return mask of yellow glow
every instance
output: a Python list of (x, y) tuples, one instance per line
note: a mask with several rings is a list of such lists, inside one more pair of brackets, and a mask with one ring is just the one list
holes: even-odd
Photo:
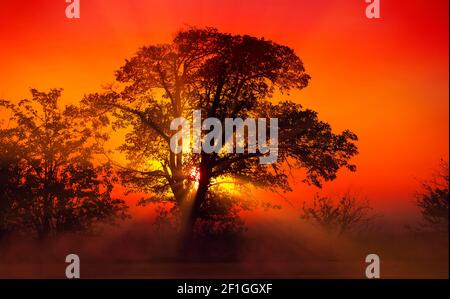
[(232, 195), (236, 195), (240, 193), (239, 191), (239, 187), (235, 178), (228, 176), (222, 176), (213, 180), (212, 185), (220, 190), (228, 193)]

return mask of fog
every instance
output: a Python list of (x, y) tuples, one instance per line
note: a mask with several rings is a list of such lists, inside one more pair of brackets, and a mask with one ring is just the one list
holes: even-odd
[(366, 264), (365, 257), (369, 254), (374, 253), (380, 256), (382, 278), (424, 278), (448, 276), (448, 236), (425, 233), (415, 233), (405, 228), (391, 227), (385, 219), (379, 220), (375, 228), (363, 234), (338, 235), (326, 232), (317, 226), (299, 219), (298, 215), (284, 211), (261, 211), (251, 212), (251, 216), (242, 215), (246, 221), (247, 231), (230, 240), (207, 240), (199, 243), (197, 256), (189, 261), (181, 261), (177, 254), (178, 243), (175, 230), (165, 227), (157, 227), (154, 222), (154, 215), (149, 206), (148, 213), (143, 213), (113, 227), (109, 226), (98, 227), (96, 234), (64, 235), (51, 238), (45, 241), (38, 241), (29, 236), (12, 236), (0, 242), (0, 278), (65, 278), (65, 256), (73, 253), (79, 255), (81, 262), (81, 276), (87, 278), (212, 278), (364, 278)]

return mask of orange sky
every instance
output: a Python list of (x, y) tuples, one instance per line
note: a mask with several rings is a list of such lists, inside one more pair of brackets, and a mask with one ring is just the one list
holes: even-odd
[[(447, 158), (449, 153), (448, 74), (448, 0), (381, 0), (381, 19), (371, 21), (365, 17), (365, 0), (359, 0), (270, 0), (187, 0), (167, 1), (137, 0), (81, 0), (81, 20), (67, 20), (64, 13), (66, 5), (65, 0), (36, 0), (30, 1), (0, 0), (0, 98), (15, 100), (28, 96), (28, 88), (33, 87), (45, 90), (55, 86), (65, 88), (64, 99), (68, 102), (77, 102), (85, 93), (99, 91), (102, 85), (113, 80), (113, 72), (142, 45), (169, 42), (174, 33), (185, 25), (212, 26), (222, 31), (261, 36), (292, 47), (303, 60), (312, 80), (307, 89), (292, 95), (292, 99), (318, 111), (321, 118), (331, 123), (335, 130), (350, 129), (358, 134), (360, 154), (355, 160), (358, 166), (357, 173), (341, 172), (337, 180), (326, 185), (324, 192), (330, 194), (346, 192), (349, 188), (370, 199), (376, 208), (389, 212), (410, 209), (419, 179), (428, 177), (441, 158)], [(308, 198), (314, 190), (300, 184), (300, 177), (294, 186), (295, 192), (287, 196), (291, 201)]]

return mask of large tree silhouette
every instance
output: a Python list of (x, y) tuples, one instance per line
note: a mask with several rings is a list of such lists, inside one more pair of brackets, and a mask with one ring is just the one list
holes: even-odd
[(58, 109), (58, 102), (62, 90), (54, 89), (47, 93), (32, 89), (32, 100), (23, 100), (16, 104), (6, 101), (0, 101), (0, 106), (9, 110), (11, 114), (8, 126), (0, 130), (1, 143), (0, 148), (1, 157), (0, 162), (0, 227), (7, 231), (12, 228), (24, 230), (34, 230), (40, 239), (56, 233), (83, 231), (89, 229), (95, 221), (110, 221), (117, 217), (126, 217), (126, 207), (123, 200), (111, 197), (114, 179), (111, 169), (108, 165), (94, 165), (93, 158), (97, 148), (94, 131), (87, 126), (76, 107), (70, 105), (63, 110)]
[[(246, 35), (234, 35), (221, 33), (212, 28), (202, 29), (191, 28), (178, 33), (170, 44), (144, 46), (116, 72), (116, 81), (105, 92), (87, 95), (83, 101), (91, 115), (96, 117), (98, 122), (106, 125), (113, 118), (113, 129), (129, 128), (125, 143), (119, 148), (129, 156), (130, 164), (123, 173), (125, 182), (131, 190), (145, 191), (153, 194), (149, 201), (171, 201), (182, 211), (186, 240), (190, 240), (197, 221), (204, 213), (202, 211), (214, 194), (210, 187), (224, 177), (250, 182), (258, 186), (274, 190), (289, 191), (288, 173), (292, 167), (306, 169), (305, 181), (321, 187), (322, 181), (333, 180), (341, 167), (346, 167), (352, 171), (356, 168), (348, 160), (357, 153), (356, 135), (347, 130), (339, 134), (333, 133), (329, 124), (319, 120), (315, 112), (292, 102), (282, 101), (278, 98), (292, 90), (299, 90), (306, 87), (310, 79), (299, 57), (290, 48), (267, 40)], [(170, 149), (170, 139), (176, 131), (170, 131), (170, 121), (180, 116), (192, 120), (192, 111), (201, 109), (202, 118), (215, 117), (223, 123), (225, 118), (247, 117), (279, 118), (278, 163), (265, 165), (259, 163), (262, 152), (240, 154), (216, 153), (173, 153)], [(199, 178), (194, 174), (199, 171)]]

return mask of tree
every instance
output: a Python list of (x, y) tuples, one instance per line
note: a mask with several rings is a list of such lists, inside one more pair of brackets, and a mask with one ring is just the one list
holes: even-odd
[(361, 201), (348, 193), (337, 200), (334, 200), (328, 197), (321, 197), (316, 195), (313, 200), (313, 205), (309, 208), (304, 202), (301, 218), (306, 220), (315, 222), (318, 224), (328, 232), (337, 232), (339, 236), (350, 231), (360, 231), (368, 228), (373, 217), (370, 213), (372, 209), (367, 201)]
[(423, 191), (418, 196), (417, 201), (417, 205), (419, 208), (425, 222), (422, 226), (422, 228), (427, 228), (437, 232), (441, 232), (448, 233), (449, 217), (449, 177), (448, 162), (441, 161), (440, 168), (432, 180), (423, 183)]
[[(324, 181), (333, 180), (339, 168), (346, 167), (354, 172), (355, 166), (348, 162), (357, 152), (356, 135), (347, 130), (339, 134), (332, 133), (330, 125), (318, 119), (317, 113), (292, 102), (284, 101), (276, 103), (273, 98), (307, 86), (310, 76), (306, 73), (302, 62), (292, 49), (262, 38), (221, 33), (211, 28), (202, 29), (190, 28), (178, 33), (170, 44), (144, 46), (116, 72), (116, 82), (107, 88), (106, 92), (87, 95), (83, 100), (87, 112), (98, 121), (98, 125), (107, 125), (111, 120), (114, 129), (129, 128), (125, 142), (119, 149), (127, 154), (130, 164), (122, 173), (125, 182), (130, 190), (145, 191), (154, 195), (148, 198), (149, 202), (172, 202), (181, 209), (186, 240), (191, 240), (195, 227), (207, 198), (215, 197), (211, 185), (224, 178), (232, 178), (272, 190), (290, 191), (288, 175), (291, 167), (307, 169), (305, 181), (318, 186)], [(225, 118), (250, 117), (279, 118), (278, 162), (270, 165), (261, 165), (258, 158), (265, 155), (261, 152), (240, 154), (216, 153), (173, 153), (170, 149), (170, 140), (175, 132), (170, 129), (171, 120), (182, 116), (191, 121), (193, 110), (201, 110), (202, 118), (215, 117), (223, 123)], [(200, 173), (199, 178), (191, 173)]]
[(62, 112), (58, 108), (58, 102), (62, 90), (54, 89), (47, 93), (32, 89), (32, 100), (21, 100), (17, 105), (7, 101), (1, 101), (0, 105), (10, 111), (12, 116), (9, 121), (12, 127), (0, 130), (2, 141), (0, 148), (1, 158), (1, 180), (2, 214), (8, 215), (7, 221), (22, 229), (33, 229), (41, 240), (55, 233), (84, 231), (91, 228), (95, 221), (111, 221), (117, 217), (122, 218), (126, 217), (126, 206), (123, 200), (111, 197), (115, 177), (109, 165), (95, 165), (93, 159), (97, 149), (96, 136), (80, 116), (78, 108), (68, 105)]
[(9, 142), (6, 140), (11, 140), (11, 130), (0, 130), (0, 239), (13, 232), (18, 229), (17, 223), (19, 219), (19, 208), (16, 200), (15, 199), (23, 196), (24, 189), (21, 185), (19, 148), (15, 142)]

